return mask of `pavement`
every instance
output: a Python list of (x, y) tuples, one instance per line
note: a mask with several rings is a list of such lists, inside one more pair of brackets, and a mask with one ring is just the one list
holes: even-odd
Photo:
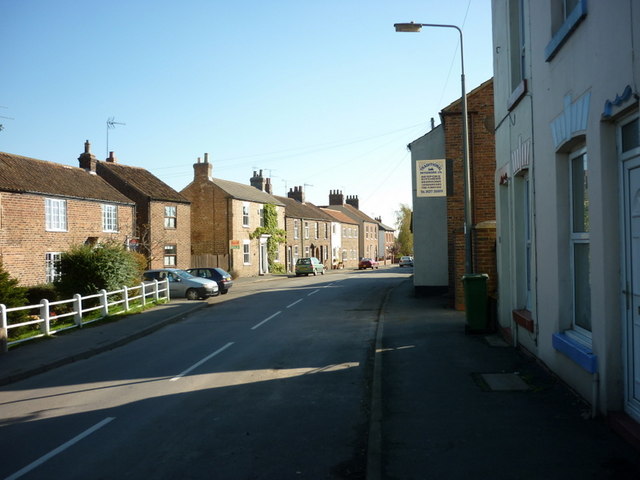
[[(367, 472), (367, 480), (456, 479), (640, 479), (640, 451), (617, 435), (603, 417), (591, 418), (590, 407), (531, 357), (507, 344), (496, 334), (469, 334), (465, 332), (465, 313), (449, 309), (445, 297), (415, 297), (410, 277), (391, 290), (385, 298), (378, 326), (373, 374)], [(0, 385), (6, 385), (37, 374), (120, 346), (184, 318), (208, 303), (176, 300), (120, 321), (72, 331), (54, 338), (23, 345), (0, 357)], [(233, 280), (236, 285), (251, 281), (265, 281), (273, 277)]]

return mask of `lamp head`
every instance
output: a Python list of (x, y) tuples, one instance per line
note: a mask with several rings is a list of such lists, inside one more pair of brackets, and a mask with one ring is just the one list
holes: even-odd
[(394, 24), (395, 30), (397, 32), (409, 32), (416, 33), (421, 31), (422, 25), (423, 24), (417, 24), (413, 22), (409, 22), (411, 23), (398, 23)]

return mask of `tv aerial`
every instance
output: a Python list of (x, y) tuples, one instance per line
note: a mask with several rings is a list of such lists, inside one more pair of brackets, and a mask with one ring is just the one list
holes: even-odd
[(109, 130), (114, 129), (116, 125), (126, 125), (126, 123), (118, 122), (116, 122), (114, 117), (109, 117), (106, 122), (107, 129), (106, 132), (106, 153), (107, 159), (109, 156)]

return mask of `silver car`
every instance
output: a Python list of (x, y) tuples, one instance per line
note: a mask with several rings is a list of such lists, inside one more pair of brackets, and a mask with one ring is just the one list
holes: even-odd
[(194, 276), (183, 270), (168, 268), (144, 271), (143, 278), (144, 281), (162, 280), (168, 278), (169, 282), (169, 291), (172, 298), (179, 297), (184, 297), (190, 300), (195, 300), (219, 295), (219, 288), (215, 281)]

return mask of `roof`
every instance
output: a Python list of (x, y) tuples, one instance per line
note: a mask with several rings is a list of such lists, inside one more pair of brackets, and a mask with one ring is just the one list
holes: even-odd
[(252, 186), (231, 181), (214, 178), (210, 181), (220, 188), (231, 197), (240, 200), (266, 204), (272, 204), (280, 206), (284, 206), (284, 204), (274, 196), (258, 189)]
[(395, 231), (396, 229), (392, 227), (390, 227), (386, 225), (379, 221), (377, 222), (381, 229), (388, 231)]
[(129, 186), (153, 200), (168, 201), (183, 203), (190, 203), (188, 199), (145, 169), (137, 167), (122, 165), (117, 163), (100, 161), (97, 165), (97, 170), (106, 168)]
[(341, 205), (331, 205), (324, 208), (342, 212), (354, 220), (359, 221), (363, 221), (377, 224), (378, 222), (370, 217), (360, 210), (348, 204)]
[(94, 200), (128, 204), (133, 204), (132, 200), (125, 196), (97, 175), (92, 174), (81, 168), (64, 165), (7, 153), (0, 152), (0, 190), (19, 193), (28, 193)]
[(309, 219), (325, 221), (334, 221), (334, 219), (318, 207), (308, 202), (302, 203), (294, 199), (287, 197), (273, 196), (285, 205), (285, 215), (288, 217)]
[(321, 207), (321, 210), (331, 216), (336, 221), (343, 223), (353, 224), (357, 224), (358, 222), (340, 211), (331, 209), (327, 207)]

